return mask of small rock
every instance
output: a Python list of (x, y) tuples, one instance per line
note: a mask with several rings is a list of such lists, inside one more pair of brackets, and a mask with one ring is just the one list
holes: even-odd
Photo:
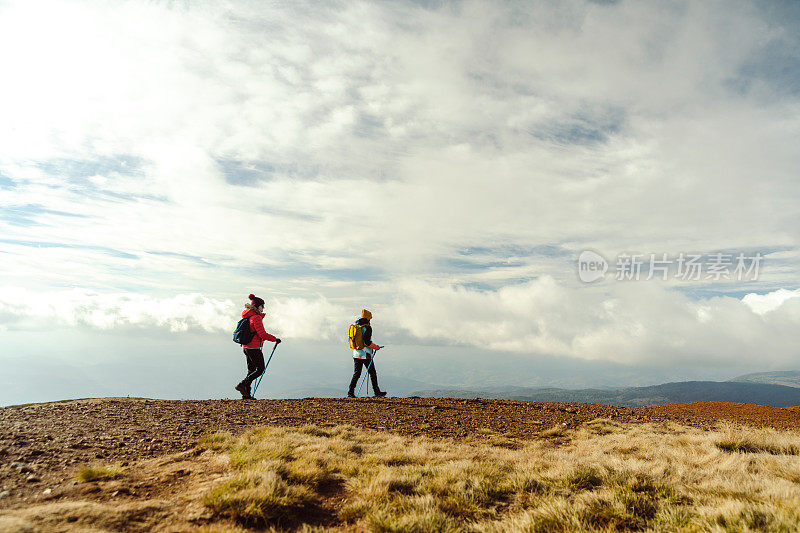
[(0, 499), (3, 499), (11, 496), (11, 492), (7, 490), (3, 490), (5, 491), (0, 492)]
[(40, 478), (39, 478), (33, 474), (31, 474), (25, 478), (28, 483), (38, 483), (40, 480)]
[(51, 490), (53, 489), (50, 488), (46, 489), (41, 493), (45, 496), (51, 495), (53, 491)]

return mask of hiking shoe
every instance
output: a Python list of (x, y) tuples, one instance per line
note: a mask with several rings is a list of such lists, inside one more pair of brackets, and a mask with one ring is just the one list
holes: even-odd
[(242, 399), (247, 399), (251, 397), (249, 387), (243, 383), (239, 383), (239, 384), (235, 386), (235, 390), (236, 390), (241, 393), (242, 397)]
[(375, 393), (374, 397), (379, 398), (385, 397), (387, 394), (387, 392), (385, 391), (381, 391)]
[(354, 393), (352, 392), (348, 392), (347, 397), (350, 398), (354, 398), (356, 397)]

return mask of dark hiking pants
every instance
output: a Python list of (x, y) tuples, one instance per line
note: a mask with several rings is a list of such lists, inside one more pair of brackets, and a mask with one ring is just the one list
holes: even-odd
[(354, 358), (354, 371), (349, 388), (349, 393), (355, 393), (355, 388), (361, 375), (362, 367), (366, 367), (369, 366), (369, 374), (375, 393), (379, 392), (380, 390), (378, 383), (376, 370), (374, 364), (370, 365), (371, 356), (367, 359), (362, 359)]
[(244, 348), (243, 350), (246, 357), (248, 373), (241, 383), (245, 385), (249, 388), (252, 382), (258, 378), (263, 372), (265, 368), (265, 365), (263, 353), (261, 349)]

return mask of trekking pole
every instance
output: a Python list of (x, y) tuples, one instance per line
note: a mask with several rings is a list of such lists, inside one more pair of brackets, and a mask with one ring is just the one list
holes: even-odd
[(268, 359), (264, 369), (261, 374), (256, 381), (255, 384), (253, 391), (251, 395), (252, 396), (254, 397), (254, 395), (269, 364), (271, 360), (276, 348), (277, 348), (278, 343), (276, 342)]
[(367, 368), (367, 370), (356, 395), (357, 397), (360, 393), (361, 389), (366, 381), (369, 375), (369, 371), (372, 365), (372, 363), (377, 352), (377, 350), (376, 349), (373, 353)]

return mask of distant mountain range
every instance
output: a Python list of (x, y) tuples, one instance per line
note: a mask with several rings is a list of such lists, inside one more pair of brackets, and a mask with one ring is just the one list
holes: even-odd
[[(549, 387), (493, 386), (485, 387), (452, 387), (432, 384), (395, 375), (380, 376), (381, 385), (392, 396), (424, 396), (429, 397), (484, 398), (552, 402), (569, 402), (592, 403), (632, 407), (708, 401), (743, 403), (780, 407), (800, 405), (800, 371), (778, 371), (742, 375), (723, 382), (713, 381), (695, 381), (675, 382), (651, 386), (616, 388), (595, 388), (573, 389)], [(339, 383), (316, 383), (309, 387), (296, 386), (281, 390), (264, 388), (263, 397), (290, 398), (315, 397), (342, 397), (346, 392), (346, 381)], [(365, 387), (361, 395), (372, 394)]]
[(733, 378), (728, 381), (737, 382), (760, 383), (768, 384), (781, 385), (791, 387), (800, 387), (800, 371), (777, 371), (773, 372), (766, 372), (749, 374)]
[[(585, 389), (573, 390), (553, 388), (496, 387), (491, 389), (440, 389), (422, 390), (415, 392), (416, 396), (471, 398), (475, 397), (548, 402), (570, 402), (593, 403), (622, 406), (654, 406), (668, 404), (713, 401), (756, 404), (777, 407), (795, 406), (800, 404), (800, 372), (777, 372), (742, 376), (726, 382), (704, 381), (693, 381), (669, 383), (653, 386), (613, 389)], [(795, 375), (795, 385), (791, 386), (756, 380), (776, 379), (789, 380), (789, 374)], [(765, 375), (783, 374), (783, 376), (769, 378)]]

